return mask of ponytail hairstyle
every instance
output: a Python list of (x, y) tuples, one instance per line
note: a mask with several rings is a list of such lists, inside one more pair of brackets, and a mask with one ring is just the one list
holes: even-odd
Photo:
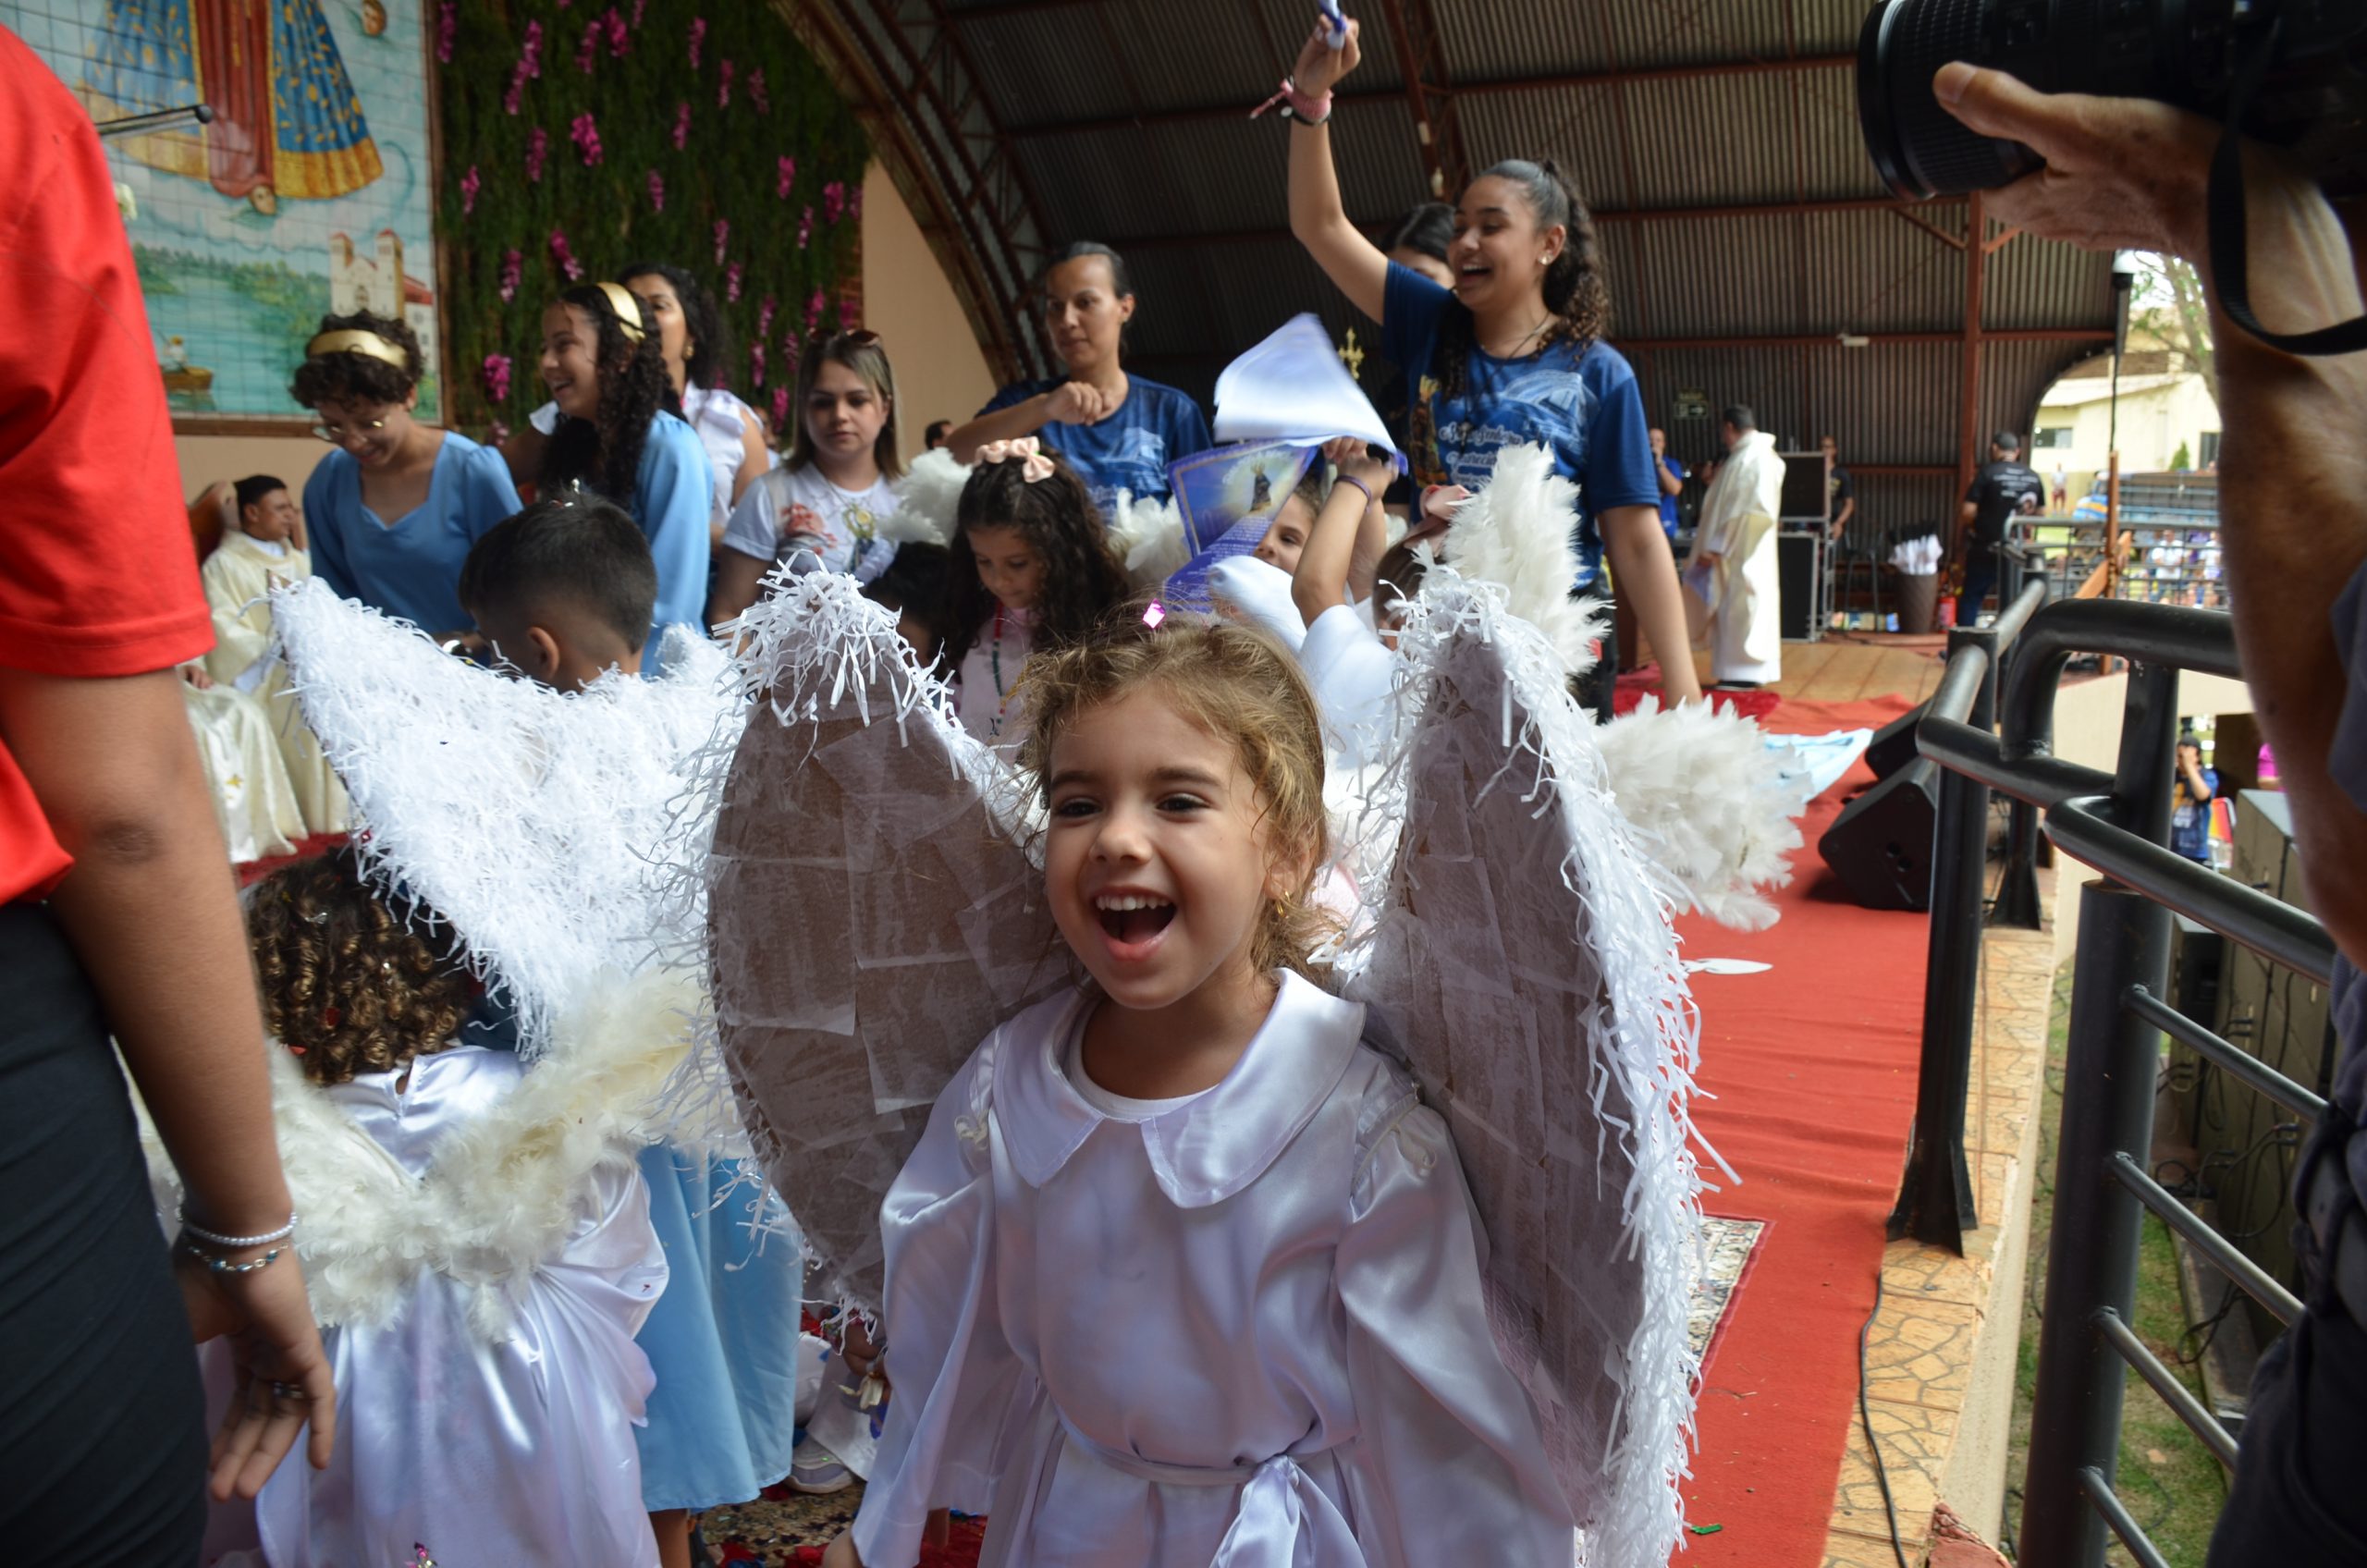
[[(1543, 299), (1552, 319), (1539, 346), (1563, 341), (1580, 355), (1610, 332), (1612, 306), (1597, 231), (1592, 217), (1558, 165), (1551, 159), (1533, 162), (1513, 158), (1490, 166), (1478, 178), (1502, 179), (1519, 190), (1539, 231), (1557, 226), (1565, 227), (1565, 243), (1543, 276)], [(1464, 386), (1469, 350), (1475, 346), (1469, 312), (1448, 312), (1438, 360), (1441, 396), (1457, 396)]]
[(1032, 482), (1024, 477), (1027, 464), (1018, 459), (976, 464), (959, 496), (942, 615), (938, 618), (947, 666), (957, 670), (999, 605), (980, 578), (969, 535), (972, 529), (1006, 528), (1017, 531), (1043, 560), (1042, 594), (1029, 614), (1033, 652), (1049, 651), (1082, 642), (1129, 597), (1123, 569), (1109, 545), (1107, 529), (1083, 482), (1063, 460), (1045, 452), (1052, 472)]
[(645, 260), (632, 263), (617, 274), (617, 281), (628, 287), (634, 278), (652, 276), (665, 279), (680, 307), (691, 349), (686, 357), (686, 374), (689, 384), (706, 390), (719, 386), (732, 348), (728, 325), (706, 288), (691, 272), (668, 263)]
[(546, 447), (538, 483), (538, 493), (550, 496), (570, 483), (580, 482), (628, 510), (632, 508), (641, 457), (653, 423), (672, 393), (657, 334), (648, 330), (637, 300), (619, 284), (572, 285), (558, 295), (559, 302), (579, 309), (593, 322), (597, 336), (594, 358), (600, 386), (595, 420), (564, 419)]
[(298, 1058), (309, 1081), (325, 1085), (347, 1083), (362, 1072), (392, 1071), (453, 1045), (472, 1003), (476, 986), (456, 953), (449, 926), (425, 918), (409, 924), (362, 879), (357, 852), (349, 845), (276, 871), (254, 888), (245, 919), (258, 979), (264, 1023), (268, 1033)]
[(1314, 891), (1328, 857), (1330, 828), (1324, 800), (1325, 744), (1318, 707), (1296, 659), (1269, 635), (1232, 623), (1175, 615), (1154, 630), (1134, 614), (1113, 618), (1098, 635), (1065, 648), (1030, 656), (1018, 689), (1030, 718), (1019, 762), (1034, 777), (1039, 794), (1048, 794), (1052, 753), (1061, 735), (1090, 712), (1140, 691), (1156, 690), (1186, 720), (1233, 749), (1256, 790), (1270, 852), (1293, 868), (1292, 885), (1278, 899), (1261, 900), (1249, 958), (1259, 974), (1285, 969), (1319, 980), (1312, 954), (1322, 939), (1338, 932), (1340, 923), (1315, 904)]
[(886, 416), (873, 447), (874, 461), (884, 478), (891, 483), (903, 479), (906, 468), (901, 454), (901, 415), (893, 369), (878, 335), (865, 329), (817, 334), (808, 344), (797, 365), (790, 445), (782, 466), (791, 472), (805, 469), (815, 462), (814, 443), (806, 424), (805, 410), (823, 363), (836, 363), (856, 374), (885, 407)]

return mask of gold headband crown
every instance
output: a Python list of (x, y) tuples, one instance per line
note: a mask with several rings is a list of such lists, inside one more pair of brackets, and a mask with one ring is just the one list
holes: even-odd
[(640, 301), (632, 292), (619, 284), (610, 281), (602, 281), (596, 285), (607, 299), (621, 328), (630, 341), (638, 344), (645, 336)]
[(402, 348), (375, 333), (365, 329), (338, 329), (319, 334), (308, 342), (305, 352), (308, 359), (340, 353), (352, 353), (379, 360), (408, 374), (411, 371), (410, 357)]

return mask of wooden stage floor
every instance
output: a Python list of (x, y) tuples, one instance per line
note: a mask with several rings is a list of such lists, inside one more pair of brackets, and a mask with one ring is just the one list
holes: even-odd
[[(1784, 677), (1772, 689), (1787, 699), (1808, 702), (1848, 703), (1897, 692), (1917, 704), (1932, 694), (1944, 668), (1944, 635), (1917, 636), (1854, 633), (1829, 636), (1816, 643), (1784, 643), (1782, 652)], [(1697, 667), (1706, 686), (1710, 677), (1707, 653), (1696, 653)]]

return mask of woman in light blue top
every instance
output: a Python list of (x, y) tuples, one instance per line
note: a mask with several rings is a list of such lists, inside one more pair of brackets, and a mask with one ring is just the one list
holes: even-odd
[(338, 448), (314, 469), (303, 496), (315, 572), (336, 591), (442, 636), (471, 624), (456, 595), (460, 569), (474, 541), (521, 507), (500, 454), (454, 433), (418, 423), (411, 416), (424, 363), (420, 344), (408, 325), (362, 312), (325, 316), (293, 379), (292, 396), (317, 414), (314, 433)]
[(540, 371), (562, 418), (544, 450), (537, 494), (549, 497), (579, 483), (628, 510), (648, 539), (658, 574), (658, 594), (644, 663), (656, 669), (664, 631), (672, 624), (702, 629), (710, 547), (708, 526), (714, 485), (711, 465), (700, 439), (687, 423), (662, 407), (669, 386), (657, 335), (648, 330), (641, 302), (619, 284), (605, 282), (570, 287), (545, 311)]

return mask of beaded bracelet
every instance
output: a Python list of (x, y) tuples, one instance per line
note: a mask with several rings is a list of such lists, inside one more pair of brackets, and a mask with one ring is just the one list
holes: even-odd
[(292, 1209), (287, 1223), (267, 1233), (244, 1237), (232, 1236), (217, 1233), (196, 1224), (188, 1219), (184, 1208), (178, 1213), (178, 1223), (185, 1235), (221, 1248), (236, 1250), (284, 1241), (293, 1234), (299, 1217)]
[(281, 1255), (284, 1249), (276, 1245), (259, 1257), (244, 1263), (234, 1263), (204, 1250), (190, 1236), (185, 1235), (181, 1238), (183, 1250), (203, 1262), (213, 1274), (240, 1276), (255, 1273), (268, 1267)]

